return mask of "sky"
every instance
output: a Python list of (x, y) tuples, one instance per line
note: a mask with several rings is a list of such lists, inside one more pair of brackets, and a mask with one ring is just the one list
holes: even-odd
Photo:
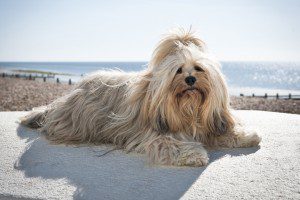
[(77, 0), (0, 0), (0, 61), (51, 61), (55, 62), (62, 61), (148, 61), (155, 46), (163, 34), (175, 27), (193, 28), (199, 37), (205, 41), (210, 52), (222, 61), (300, 61), (300, 1), (294, 0), (252, 0), (246, 1), (238, 0), (169, 0)]

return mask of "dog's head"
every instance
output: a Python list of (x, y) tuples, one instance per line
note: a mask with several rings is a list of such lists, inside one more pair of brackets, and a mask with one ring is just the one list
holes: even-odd
[(229, 104), (226, 84), (220, 70), (220, 64), (213, 59), (207, 52), (204, 42), (189, 31), (179, 29), (163, 38), (158, 44), (153, 54), (146, 73), (143, 86), (146, 91), (142, 113), (144, 113), (145, 120), (150, 120), (156, 129), (174, 132), (186, 132), (191, 130), (196, 133), (199, 128), (211, 133), (221, 134), (227, 131), (234, 124), (228, 110)]

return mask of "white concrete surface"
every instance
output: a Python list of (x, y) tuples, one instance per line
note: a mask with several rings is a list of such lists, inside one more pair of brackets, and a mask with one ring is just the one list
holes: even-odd
[(142, 155), (132, 154), (126, 154), (121, 151), (114, 151), (99, 157), (103, 153), (110, 148), (101, 146), (93, 147), (78, 147), (59, 145), (51, 145), (38, 133), (19, 126), (16, 122), (19, 117), (23, 116), (26, 112), (0, 112), (0, 199), (131, 199), (258, 199), (300, 199), (300, 115), (255, 111), (236, 111), (235, 113), (248, 128), (257, 130), (262, 137), (261, 148), (235, 149), (209, 152), (210, 163), (207, 167), (195, 168), (181, 167), (183, 168), (151, 166), (147, 165)]

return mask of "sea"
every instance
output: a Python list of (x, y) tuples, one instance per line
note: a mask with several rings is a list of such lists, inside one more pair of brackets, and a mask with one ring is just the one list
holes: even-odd
[[(232, 95), (238, 95), (242, 94), (247, 95), (263, 95), (267, 93), (269, 95), (274, 95), (278, 93), (280, 95), (286, 95), (290, 94), (295, 95), (300, 95), (300, 62), (221, 62), (222, 67), (222, 71), (226, 78), (229, 89), (229, 93)], [(66, 82), (70, 79), (74, 82), (78, 82), (83, 77), (91, 72), (103, 69), (119, 69), (127, 72), (134, 71), (141, 71), (147, 67), (147, 62), (0, 62), (0, 72), (6, 72), (11, 73), (15, 70), (36, 70), (60, 73), (66, 75), (56, 75), (56, 78)]]

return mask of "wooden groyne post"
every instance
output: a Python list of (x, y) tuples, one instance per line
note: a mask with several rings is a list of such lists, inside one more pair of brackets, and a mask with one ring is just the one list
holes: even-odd
[[(55, 76), (50, 74), (45, 75), (43, 74), (39, 75), (39, 74), (26, 73), (22, 74), (16, 73), (10, 73), (0, 72), (0, 77), (6, 78), (4, 77), (17, 78), (23, 78), (27, 80), (32, 80), (39, 79), (43, 82), (47, 82), (47, 79), (49, 79), (53, 78), (54, 83), (56, 82), (57, 84), (62, 83), (71, 85), (74, 84), (71, 78), (70, 77), (68, 81), (61, 80), (57, 77), (55, 80)], [(50, 82), (52, 82), (51, 80)]]
[(260, 98), (264, 98), (268, 99), (266, 98), (282, 99), (300, 100), (300, 95), (293, 95), (290, 93), (287, 95), (279, 95), (277, 92), (276, 95), (268, 95), (266, 92), (265, 95), (255, 95), (253, 92), (253, 94), (248, 96), (241, 93), (240, 92), (240, 97), (253, 97)]

